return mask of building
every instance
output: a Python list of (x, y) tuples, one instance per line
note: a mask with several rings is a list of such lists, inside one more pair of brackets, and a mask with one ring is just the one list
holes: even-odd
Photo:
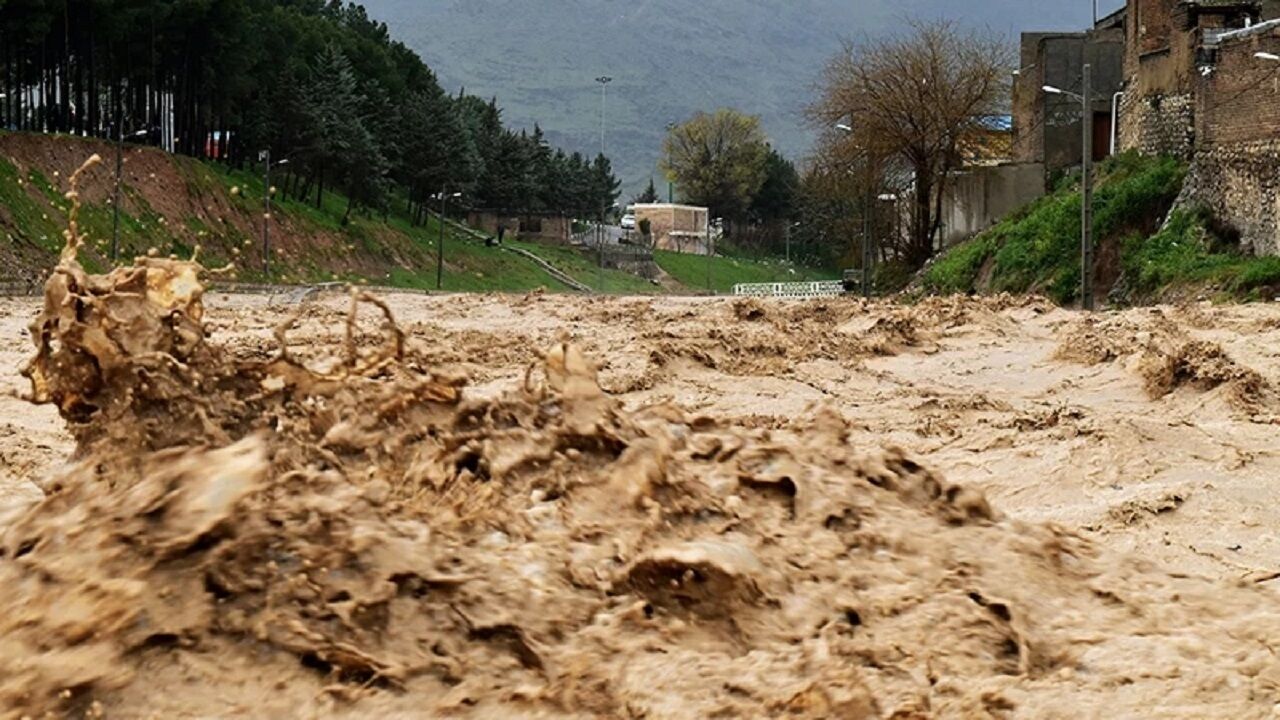
[(516, 214), (509, 212), (479, 209), (469, 211), (467, 221), (469, 226), (495, 236), (502, 230), (505, 237), (565, 244), (570, 244), (572, 237), (572, 219), (558, 213), (530, 213)]
[(957, 143), (959, 169), (948, 174), (943, 201), (939, 244), (944, 247), (963, 241), (991, 227), (1006, 215), (1041, 197), (1045, 190), (1044, 167), (1041, 162), (1016, 162), (1013, 157), (1014, 145), (1013, 118), (1006, 115), (982, 117)]
[(709, 231), (709, 210), (703, 207), (673, 204), (634, 204), (634, 212), (638, 226), (648, 219), (655, 249), (695, 254), (707, 254), (714, 251), (714, 244)]
[(1043, 88), (1049, 86), (1080, 95), (1083, 85), (1083, 64), (1091, 65), (1092, 99), (1088, 121), (1093, 124), (1093, 160), (1102, 160), (1111, 153), (1115, 101), (1125, 80), (1125, 21), (1128, 9), (1122, 9), (1096, 22), (1092, 29), (1082, 32), (1028, 32), (1021, 35), (1020, 68), (1015, 75), (1012, 94), (1014, 137), (1014, 158), (1019, 163), (1043, 163), (1046, 183), (1067, 168), (1079, 166), (1083, 155), (1082, 109), (1080, 100), (1069, 95), (1046, 93)]
[(1207, 207), (1227, 226), (1238, 232), (1242, 245), (1260, 254), (1280, 254), (1280, 63), (1258, 58), (1257, 53), (1280, 55), (1280, 3), (1249, 0), (1128, 0), (1129, 19), (1126, 25), (1126, 91), (1121, 105), (1120, 146), (1147, 154), (1171, 155), (1190, 161), (1190, 171), (1179, 205)]

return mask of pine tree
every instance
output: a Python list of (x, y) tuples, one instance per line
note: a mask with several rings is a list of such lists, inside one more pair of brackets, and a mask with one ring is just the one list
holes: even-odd
[(642, 193), (635, 198), (634, 202), (638, 204), (649, 204), (659, 202), (659, 198), (652, 177), (651, 177), (647, 187)]

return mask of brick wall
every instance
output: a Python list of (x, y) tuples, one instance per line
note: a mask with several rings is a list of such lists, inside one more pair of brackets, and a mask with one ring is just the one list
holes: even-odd
[(1196, 92), (1197, 131), (1203, 143), (1209, 145), (1266, 140), (1280, 137), (1280, 63), (1259, 60), (1253, 55), (1258, 52), (1280, 53), (1280, 21), (1273, 21), (1226, 39), (1217, 46), (1215, 62), (1209, 66), (1210, 70), (1198, 78)]
[(1173, 28), (1172, 11), (1176, 0), (1136, 0), (1130, 3), (1131, 12), (1136, 32), (1136, 40), (1140, 55), (1163, 50), (1169, 47)]

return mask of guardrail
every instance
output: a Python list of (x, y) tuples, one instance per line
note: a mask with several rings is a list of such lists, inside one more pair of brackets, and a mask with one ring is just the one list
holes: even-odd
[(808, 282), (772, 283), (754, 283), (738, 284), (734, 286), (734, 295), (739, 296), (798, 298), (833, 297), (844, 294), (844, 284), (840, 281), (812, 281)]

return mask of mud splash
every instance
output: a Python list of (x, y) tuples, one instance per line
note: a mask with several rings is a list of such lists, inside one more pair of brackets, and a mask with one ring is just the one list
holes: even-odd
[(1055, 355), (1059, 359), (1091, 365), (1109, 362), (1127, 362), (1142, 380), (1145, 391), (1151, 399), (1159, 399), (1185, 386), (1201, 392), (1220, 389), (1228, 404), (1237, 412), (1270, 423), (1280, 409), (1280, 396), (1273, 384), (1256, 371), (1234, 360), (1216, 343), (1190, 337), (1181, 324), (1175, 322), (1160, 310), (1151, 310), (1148, 321), (1139, 323), (1122, 317), (1087, 318), (1074, 324), (1067, 332)]
[[(376, 298), (353, 293), (343, 341), (328, 359), (302, 358), (290, 350), (291, 320), (276, 329), (274, 351), (239, 354), (215, 343), (203, 321), (199, 264), (151, 258), (101, 277), (83, 272), (71, 253), (49, 281), (44, 311), (33, 325), (32, 399), (56, 404), (78, 441), (76, 465), (45, 483), (47, 498), (2, 528), (0, 554), (0, 715), (185, 716), (289, 714), (430, 717), (1050, 717), (1066, 708), (1085, 715), (1177, 708), (1197, 716), (1248, 717), (1280, 700), (1280, 668), (1268, 643), (1280, 630), (1271, 594), (1254, 586), (1224, 586), (1108, 555), (1071, 531), (1003, 519), (980, 493), (947, 482), (899, 448), (855, 447), (846, 420), (818, 409), (794, 431), (751, 430), (661, 404), (631, 413), (600, 389), (595, 364), (571, 343), (558, 343), (530, 368), (520, 388), (491, 398), (469, 397), (465, 378), (445, 374), (407, 344), (389, 309)], [(777, 319), (746, 306), (747, 323)]]

